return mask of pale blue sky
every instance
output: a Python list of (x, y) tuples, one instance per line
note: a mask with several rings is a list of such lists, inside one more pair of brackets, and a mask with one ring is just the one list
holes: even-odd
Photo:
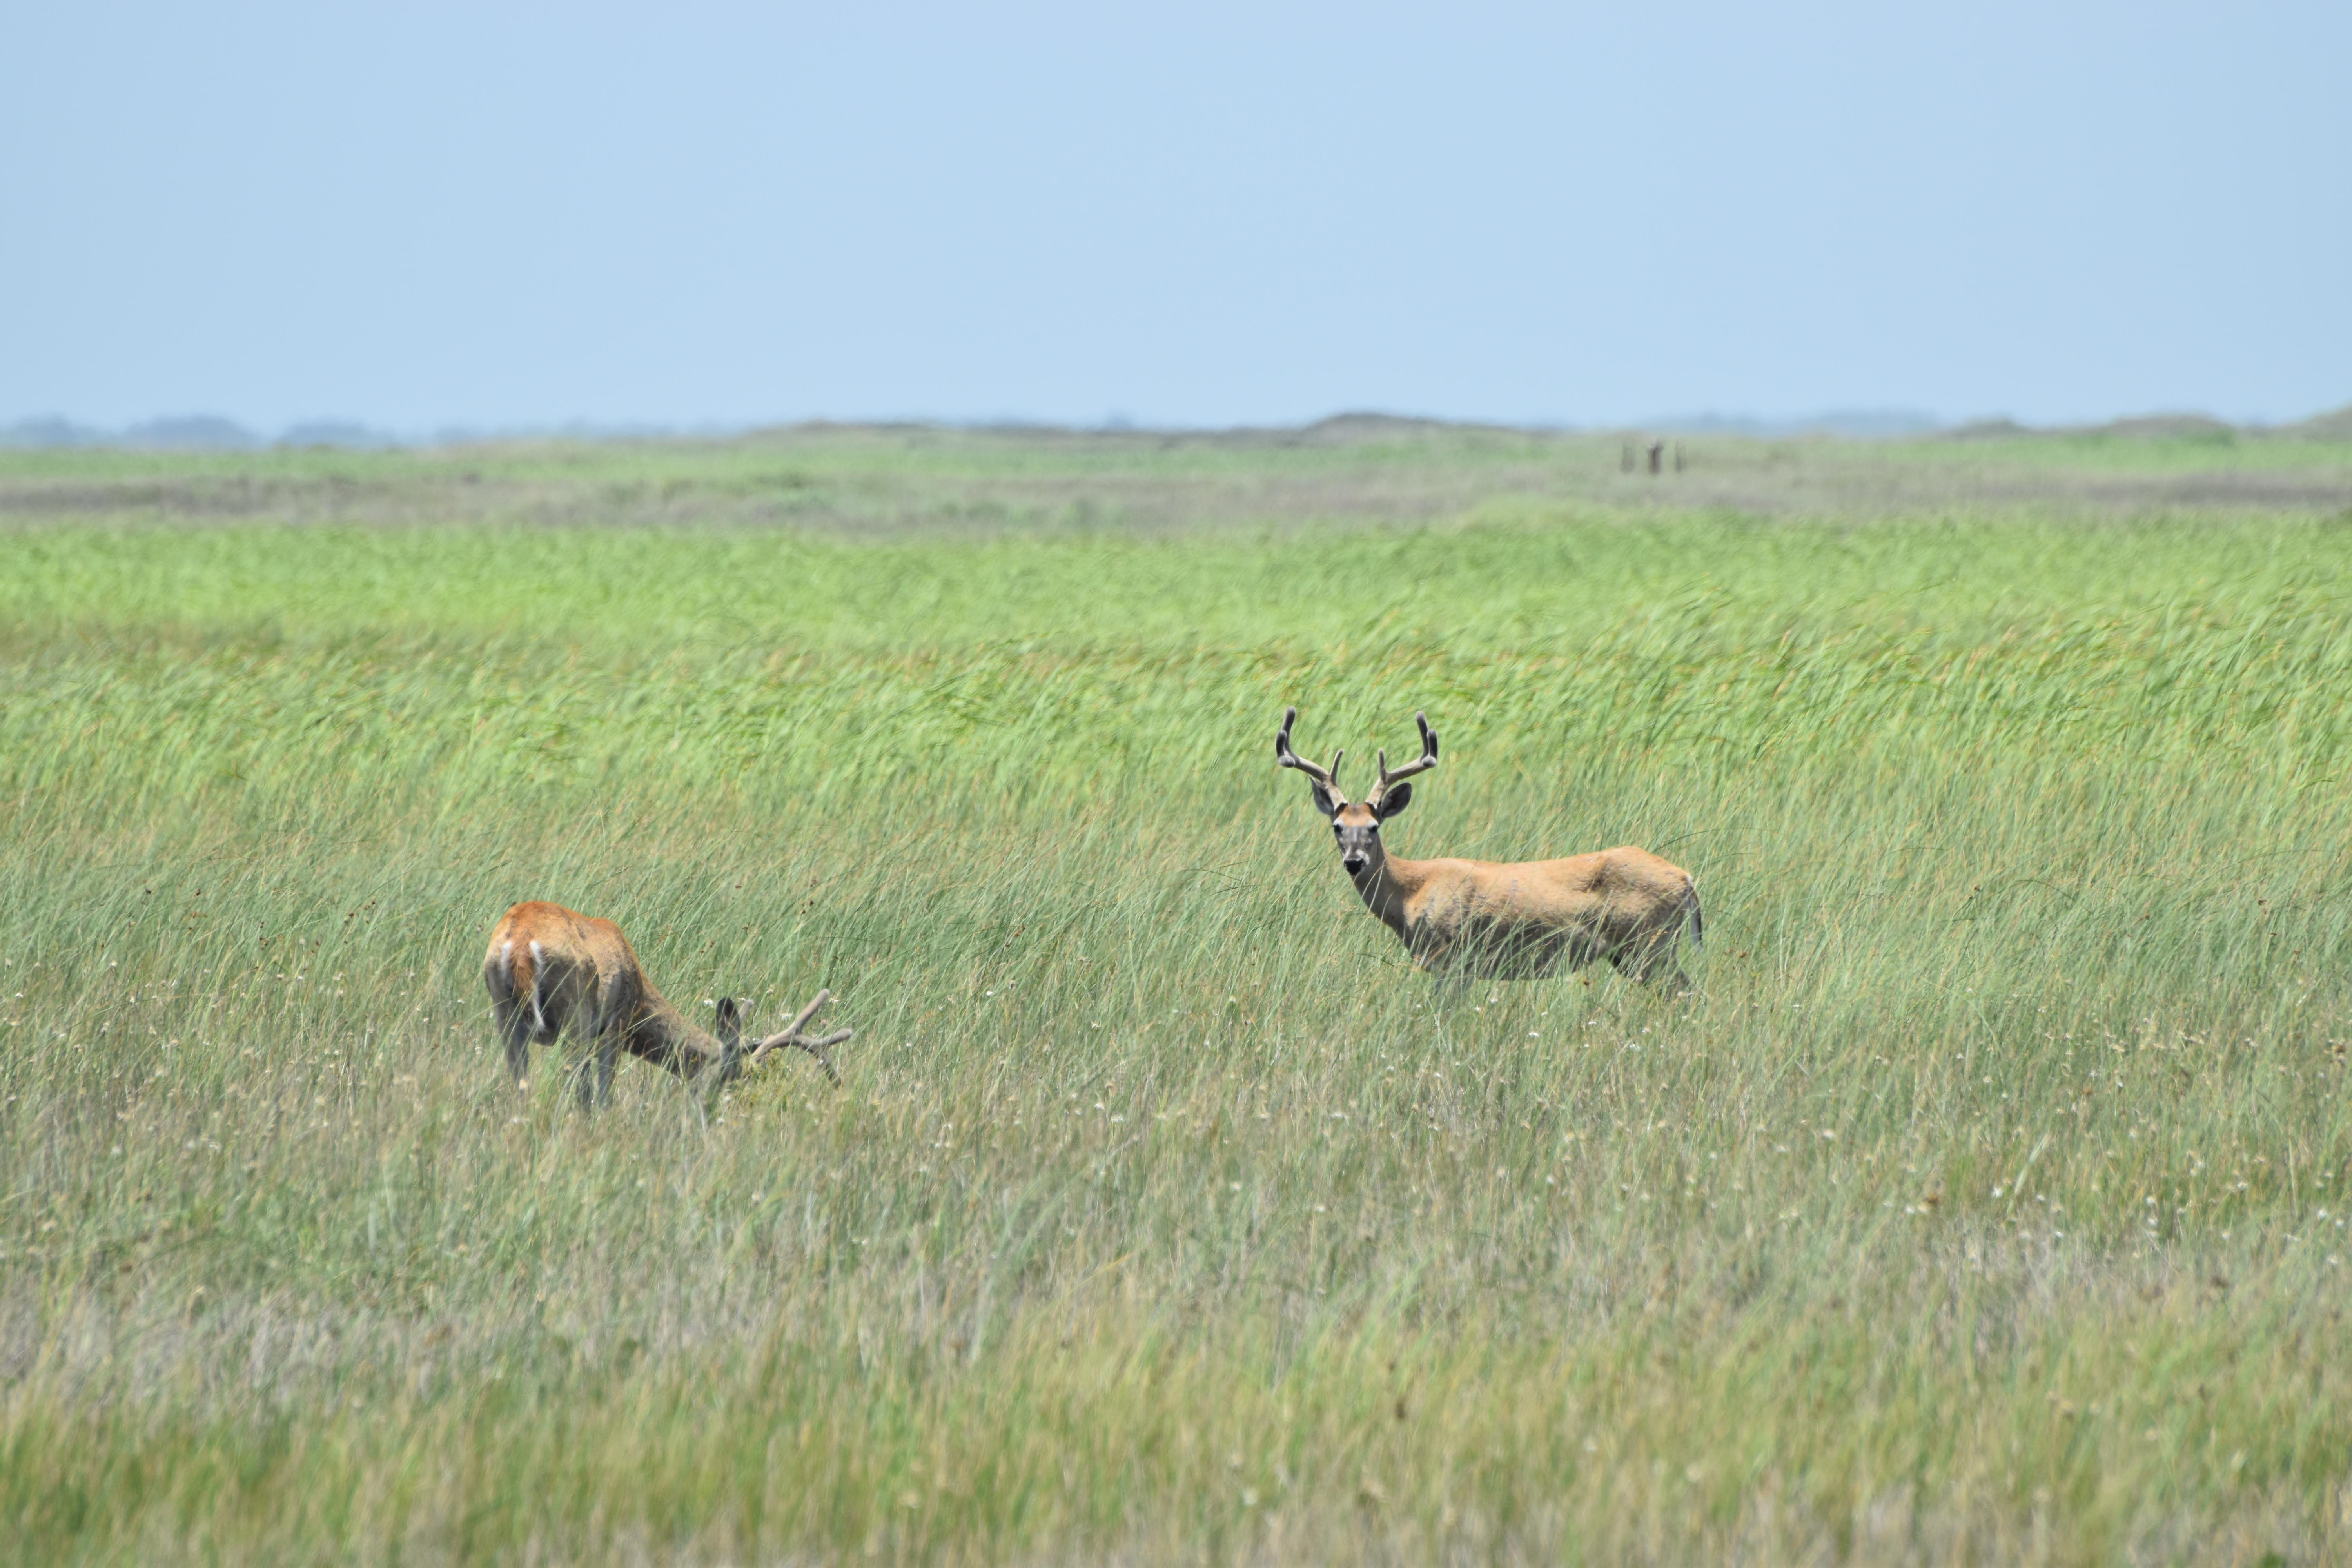
[(1213, 424), (1300, 420), (1346, 407), (1581, 424), (1706, 409), (1769, 416), (1888, 405), (2053, 422), (2181, 406), (2278, 420), (2352, 401), (2352, 4), (1429, 5), (32, 5), (15, 0), (0, 34), (0, 421), (53, 413), (101, 425), (204, 410), (264, 426), (337, 416), (397, 427), (890, 416)]

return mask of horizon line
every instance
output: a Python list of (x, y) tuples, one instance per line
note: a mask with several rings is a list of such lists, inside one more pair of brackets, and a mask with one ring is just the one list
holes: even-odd
[(1188, 437), (1307, 434), (1351, 425), (1553, 436), (1783, 438), (1810, 436), (1873, 440), (1961, 434), (2243, 434), (2352, 433), (2352, 403), (2286, 422), (2231, 421), (2198, 410), (2159, 410), (2102, 420), (2030, 425), (1999, 413), (1957, 420), (1906, 406), (1852, 406), (1787, 417), (1705, 411), (1662, 415), (1621, 423), (1483, 419), (1355, 408), (1294, 423), (1160, 424), (1113, 413), (1094, 423), (1003, 416), (961, 418), (921, 416), (731, 421), (569, 420), (488, 425), (444, 424), (428, 430), (380, 426), (359, 419), (320, 417), (290, 421), (271, 433), (222, 414), (198, 413), (158, 416), (117, 426), (85, 425), (61, 414), (27, 416), (0, 426), (0, 449), (263, 450), (293, 448), (404, 449), (524, 440), (725, 440), (793, 430), (925, 430), (1041, 435)]

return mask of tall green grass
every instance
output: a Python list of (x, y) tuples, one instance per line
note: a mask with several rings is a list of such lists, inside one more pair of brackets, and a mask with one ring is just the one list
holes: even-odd
[[(1444, 525), (876, 540), (730, 530), (53, 526), (0, 536), (0, 1550), (20, 1560), (1533, 1559), (2165, 1562), (2342, 1558), (2352, 1525), (2345, 1042), (2352, 1034), (2352, 529), (2310, 520), (1772, 523), (1496, 503)], [(1398, 749), (1425, 707), (1446, 747), (1394, 847), (1508, 859), (1636, 841), (1694, 870), (1709, 913), (1696, 997), (1653, 996), (1608, 975), (1441, 993), (1356, 902), (1270, 736), (1291, 701), (1304, 748)], [(826, 984), (858, 1030), (838, 1093), (799, 1061), (765, 1068), (708, 1118), (663, 1074), (625, 1069), (614, 1110), (587, 1122), (543, 1071), (526, 1107), (505, 1082), (477, 971), (490, 921), (527, 896), (616, 917), (674, 999), (753, 995), (763, 1021)]]

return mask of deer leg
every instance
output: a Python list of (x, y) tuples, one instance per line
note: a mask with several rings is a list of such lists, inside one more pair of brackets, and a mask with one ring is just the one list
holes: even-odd
[(1683, 995), (1691, 990), (1690, 979), (1676, 961), (1672, 951), (1672, 932), (1664, 940), (1652, 938), (1617, 949), (1610, 954), (1610, 962), (1619, 973), (1644, 985), (1664, 978), (1668, 994)]
[(1542, 929), (1517, 936), (1504, 952), (1497, 953), (1497, 972), (1512, 978), (1532, 980), (1549, 978), (1559, 972), (1572, 945), (1569, 933), (1557, 929)]
[(1454, 943), (1448, 941), (1416, 957), (1413, 967), (1428, 974), (1432, 981), (1431, 1001), (1436, 1015), (1451, 1015), (1469, 1003), (1477, 978), (1471, 966), (1461, 963)]
[(485, 964), (484, 980), (492, 1003), (495, 1023), (517, 1091), (527, 1096), (530, 1048), (536, 1033), (534, 1026), (535, 995), (526, 997), (517, 986), (517, 976), (511, 962), (513, 943), (508, 943), (504, 952), (493, 954)]
[(595, 1103), (599, 1106), (608, 1105), (611, 1100), (611, 1093), (619, 1051), (618, 1031), (608, 1030), (600, 1041), (595, 1059)]
[(577, 1102), (582, 1111), (593, 1113), (597, 1104), (595, 1079), (597, 1063), (604, 1049), (607, 1032), (602, 1019), (591, 1013), (583, 1018), (579, 1018), (571, 1033), (570, 1057), (567, 1067)]
[(619, 1030), (608, 1026), (597, 1028), (583, 1043), (586, 1048), (576, 1070), (578, 1099), (582, 1110), (592, 1113), (608, 1100), (619, 1047)]
[(530, 1026), (527, 1009), (511, 995), (495, 999), (494, 1009), (499, 1031), (510, 1073), (519, 1093), (527, 1095), (529, 1087), (528, 1076), (530, 1039)]
[(576, 1042), (572, 1059), (567, 1063), (567, 1068), (580, 1109), (584, 1112), (593, 1111), (593, 1056), (594, 1043), (593, 1039), (583, 1039)]
[(1692, 982), (1670, 952), (1658, 952), (1643, 960), (1633, 973), (1633, 977), (1646, 985), (1663, 982), (1663, 988), (1671, 997), (1687, 994), (1692, 989)]

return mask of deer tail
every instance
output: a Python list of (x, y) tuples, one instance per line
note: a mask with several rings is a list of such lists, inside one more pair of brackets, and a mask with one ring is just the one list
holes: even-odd
[(1694, 949), (1702, 947), (1704, 941), (1704, 919), (1702, 907), (1694, 884), (1686, 882), (1687, 929), (1689, 940)]

